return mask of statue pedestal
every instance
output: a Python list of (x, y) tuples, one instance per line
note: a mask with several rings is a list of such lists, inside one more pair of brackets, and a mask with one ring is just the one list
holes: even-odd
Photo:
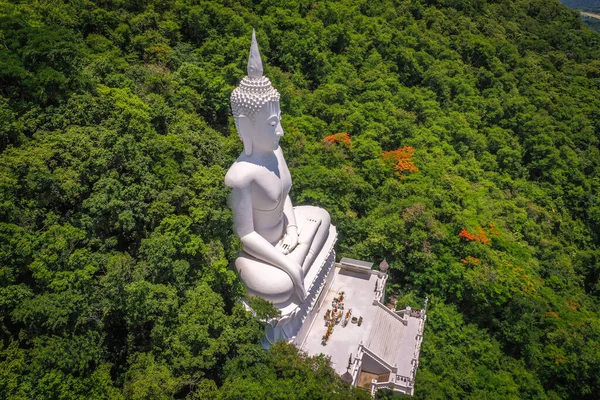
[(268, 348), (277, 341), (282, 340), (294, 343), (301, 343), (310, 327), (318, 309), (324, 298), (324, 288), (328, 287), (333, 277), (335, 258), (334, 246), (337, 239), (337, 231), (334, 225), (330, 225), (328, 237), (304, 279), (304, 283), (307, 293), (306, 299), (301, 303), (292, 299), (289, 303), (278, 307), (281, 312), (281, 316), (268, 321), (266, 329), (265, 336), (262, 341), (263, 347)]

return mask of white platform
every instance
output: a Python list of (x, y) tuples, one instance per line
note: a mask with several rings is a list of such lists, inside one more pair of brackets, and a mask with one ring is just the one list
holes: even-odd
[[(336, 265), (330, 284), (326, 288), (322, 304), (313, 311), (313, 321), (302, 341), (297, 342), (298, 346), (310, 355), (324, 354), (330, 358), (332, 366), (339, 375), (349, 373), (355, 386), (360, 386), (370, 391), (373, 396), (378, 389), (389, 389), (409, 395), (414, 394), (414, 381), (416, 373), (426, 317), (425, 310), (413, 310), (409, 307), (400, 311), (389, 310), (382, 302), (388, 274), (366, 268), (362, 265), (339, 264)], [(332, 309), (332, 300), (339, 296), (344, 291), (344, 315), (351, 308), (353, 317), (364, 317), (360, 327), (356, 324), (349, 323), (344, 327), (341, 322), (335, 326), (327, 342), (323, 344), (323, 337), (328, 330), (324, 318), (328, 309)], [(348, 363), (352, 354), (352, 363)]]
[[(355, 358), (357, 348), (360, 342), (366, 339), (371, 329), (375, 316), (373, 302), (376, 297), (375, 284), (377, 280), (379, 288), (383, 287), (385, 276), (366, 272), (362, 272), (336, 267), (333, 281), (326, 295), (323, 303), (318, 311), (313, 324), (300, 347), (310, 355), (323, 353), (331, 358), (332, 366), (340, 375), (346, 372), (350, 352)], [(332, 299), (338, 296), (340, 291), (345, 291), (344, 300), (345, 307), (344, 314), (352, 307), (352, 315), (358, 317), (363, 316), (363, 321), (360, 327), (356, 324), (349, 323), (345, 328), (340, 324), (336, 325), (326, 345), (322, 345), (322, 338), (327, 330), (324, 317), (327, 310), (332, 308)]]
[(307, 293), (306, 299), (302, 302), (292, 300), (286, 305), (279, 308), (281, 317), (270, 320), (267, 325), (264, 340), (262, 341), (263, 347), (268, 348), (277, 341), (282, 340), (293, 343), (297, 343), (303, 339), (314, 318), (315, 314), (314, 310), (318, 309), (323, 299), (324, 290), (331, 282), (335, 257), (334, 246), (337, 240), (337, 231), (334, 225), (330, 225), (329, 234), (327, 239), (304, 279), (304, 283)]

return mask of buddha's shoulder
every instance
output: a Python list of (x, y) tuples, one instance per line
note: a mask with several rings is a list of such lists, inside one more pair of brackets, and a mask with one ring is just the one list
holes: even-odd
[(225, 176), (225, 182), (226, 186), (236, 189), (241, 189), (249, 186), (255, 180), (257, 176), (260, 172), (260, 167), (252, 163), (238, 160), (230, 167)]

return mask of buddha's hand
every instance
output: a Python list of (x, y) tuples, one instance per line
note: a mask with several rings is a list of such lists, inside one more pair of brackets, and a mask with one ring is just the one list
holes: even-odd
[(296, 225), (288, 225), (285, 236), (282, 241), (280, 246), (280, 250), (286, 255), (290, 253), (297, 246), (298, 242), (298, 231)]
[(301, 265), (287, 258), (286, 263), (286, 271), (292, 280), (294, 285), (295, 291), (302, 302), (306, 297), (306, 291), (304, 287), (304, 278)]

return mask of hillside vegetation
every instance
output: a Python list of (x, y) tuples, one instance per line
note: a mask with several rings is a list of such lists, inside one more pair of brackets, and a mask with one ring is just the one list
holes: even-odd
[(338, 255), (390, 263), (389, 295), (397, 295), (400, 304), (420, 307), (429, 295), (430, 305), (416, 387), (416, 399), (594, 399), (600, 391), (600, 35), (583, 26), (577, 14), (555, 0), (237, 1), (166, 0), (17, 2), (0, 0), (0, 392), (7, 399), (111, 399), (368, 398), (368, 394), (344, 387), (323, 357), (309, 358), (282, 344), (265, 353), (260, 347), (261, 324), (238, 305), (244, 290), (230, 266), (239, 248), (228, 206), (223, 174), (242, 149), (230, 115), (229, 94), (244, 75), (252, 28), (256, 28), (267, 75), (282, 94), (284, 136), (282, 145), (293, 177), (293, 203), (326, 207), (339, 230)]

